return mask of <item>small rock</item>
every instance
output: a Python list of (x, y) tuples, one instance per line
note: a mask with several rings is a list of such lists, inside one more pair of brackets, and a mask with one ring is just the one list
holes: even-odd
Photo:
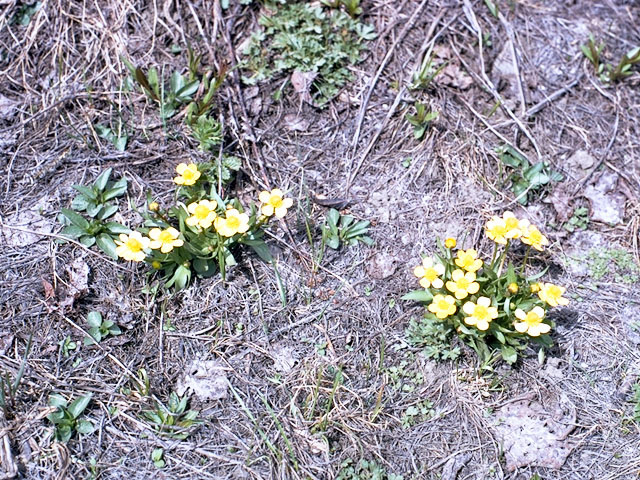
[(624, 210), (626, 199), (624, 195), (617, 190), (618, 176), (619, 175), (605, 171), (599, 178), (595, 184), (586, 186), (583, 196), (589, 200), (591, 207), (591, 213), (590, 217), (593, 221), (597, 221), (612, 225), (616, 225), (623, 222)]
[(223, 399), (227, 397), (228, 381), (224, 368), (218, 361), (212, 361), (194, 360), (186, 371), (183, 377), (179, 379), (176, 385), (176, 393), (181, 396), (190, 390), (200, 401)]
[(371, 277), (375, 279), (385, 279), (392, 275), (396, 270), (396, 265), (397, 259), (389, 253), (381, 252), (373, 256), (370, 263), (367, 264), (366, 270)]

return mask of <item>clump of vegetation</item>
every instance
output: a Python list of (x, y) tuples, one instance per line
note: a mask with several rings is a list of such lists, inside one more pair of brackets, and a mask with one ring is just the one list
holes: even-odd
[(577, 207), (573, 212), (572, 217), (568, 221), (563, 224), (563, 228), (569, 232), (573, 232), (577, 230), (586, 230), (588, 226), (589, 222), (589, 209), (586, 207)]
[[(549, 283), (539, 283), (538, 280), (544, 272), (527, 277), (526, 267), (531, 249), (542, 251), (549, 242), (537, 227), (507, 211), (500, 217), (493, 217), (485, 226), (486, 235), (494, 242), (494, 249), (490, 262), (482, 260), (475, 249), (458, 250), (454, 257), (454, 252), (457, 242), (452, 237), (446, 240), (444, 246), (439, 244), (440, 254), (424, 258), (421, 265), (415, 267), (414, 272), (423, 288), (405, 295), (404, 299), (421, 301), (427, 306), (425, 316), (431, 323), (440, 322), (441, 329), (427, 325), (425, 337), (433, 357), (441, 356), (440, 350), (445, 345), (449, 335), (457, 334), (461, 339), (474, 349), (483, 363), (488, 362), (498, 354), (508, 363), (513, 364), (531, 340), (545, 348), (552, 344), (549, 334), (554, 323), (546, 317), (546, 308), (569, 304), (563, 296), (565, 288)], [(505, 266), (510, 245), (517, 239), (528, 246), (522, 263), (517, 269), (511, 261)], [(414, 338), (418, 336), (415, 327), (412, 331)]]
[(373, 460), (362, 459), (356, 463), (350, 458), (340, 464), (341, 468), (335, 480), (403, 480), (403, 476), (387, 472), (385, 468), (377, 463)]
[(520, 204), (526, 205), (530, 198), (530, 194), (543, 192), (546, 187), (552, 182), (558, 182), (563, 180), (563, 176), (559, 172), (552, 170), (546, 162), (539, 162), (532, 165), (527, 158), (522, 155), (510, 145), (504, 145), (496, 148), (496, 150), (502, 164), (509, 168), (506, 182)]
[(640, 64), (640, 47), (636, 47), (623, 54), (617, 65), (603, 62), (602, 55), (605, 45), (604, 41), (597, 42), (594, 36), (590, 34), (587, 43), (580, 46), (583, 53), (592, 65), (596, 74), (602, 82), (611, 83), (620, 81), (633, 74), (631, 68), (635, 65)]
[(320, 107), (336, 95), (339, 91), (352, 77), (348, 67), (359, 62), (362, 49), (365, 41), (375, 38), (373, 27), (364, 24), (349, 15), (358, 13), (360, 7), (352, 1), (343, 3), (348, 12), (337, 9), (329, 9), (306, 2), (279, 4), (267, 2), (265, 6), (265, 13), (260, 17), (259, 22), (263, 29), (253, 34), (244, 52), (246, 59), (242, 66), (252, 74), (242, 77), (246, 84), (253, 84), (278, 74), (289, 74), (295, 71), (302, 72), (311, 72), (316, 74), (311, 86), (311, 95), (315, 103)]
[(49, 398), (49, 405), (55, 407), (55, 411), (47, 415), (47, 419), (55, 425), (55, 440), (65, 443), (69, 441), (74, 432), (82, 434), (88, 434), (93, 432), (95, 427), (93, 423), (80, 417), (88, 405), (91, 399), (91, 394), (80, 397), (70, 403), (61, 394), (52, 394)]
[(440, 321), (429, 318), (423, 318), (419, 320), (412, 319), (406, 331), (406, 340), (411, 346), (422, 348), (422, 353), (428, 358), (432, 358), (438, 360), (454, 360), (458, 358), (460, 354), (460, 347), (451, 347), (451, 342), (453, 335), (453, 331)]
[(84, 345), (93, 345), (100, 342), (105, 338), (109, 336), (116, 336), (121, 334), (121, 329), (112, 321), (103, 319), (101, 313), (96, 311), (91, 311), (87, 317), (87, 322), (90, 328), (88, 329), (89, 336), (84, 338)]
[(188, 398), (178, 396), (175, 392), (170, 393), (168, 406), (156, 401), (154, 409), (143, 412), (144, 417), (150, 422), (155, 430), (160, 434), (173, 438), (181, 440), (186, 439), (191, 432), (192, 427), (199, 425), (202, 422), (197, 419), (200, 412), (193, 410), (187, 410)]
[(608, 249), (595, 249), (590, 252), (586, 258), (592, 278), (596, 281), (601, 280), (610, 274), (616, 282), (630, 284), (637, 283), (640, 279), (640, 268), (631, 253), (621, 248), (610, 248)]
[(108, 169), (99, 175), (91, 186), (77, 185), (71, 186), (80, 193), (73, 199), (70, 209), (63, 208), (58, 219), (65, 226), (60, 233), (64, 236), (79, 241), (83, 246), (90, 247), (95, 244), (106, 254), (112, 258), (117, 258), (114, 240), (119, 234), (128, 232), (127, 228), (119, 223), (108, 220), (119, 210), (112, 200), (125, 194), (127, 187), (127, 179), (123, 177), (116, 181), (110, 180), (112, 169)]
[(433, 111), (424, 104), (419, 102), (415, 102), (414, 107), (416, 113), (412, 115), (407, 113), (406, 116), (407, 121), (414, 127), (414, 138), (417, 140), (422, 140), (429, 126), (438, 118), (439, 114), (437, 111)]
[(326, 221), (323, 227), (322, 234), (322, 242), (333, 249), (337, 249), (342, 245), (348, 245), (353, 246), (360, 242), (370, 246), (374, 243), (372, 238), (367, 235), (370, 223), (369, 221), (363, 220), (357, 221), (352, 215), (341, 215), (339, 211), (335, 209), (330, 209), (326, 217)]

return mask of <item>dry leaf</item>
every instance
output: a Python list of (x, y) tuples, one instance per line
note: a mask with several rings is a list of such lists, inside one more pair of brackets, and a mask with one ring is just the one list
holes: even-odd
[(285, 125), (289, 130), (294, 131), (300, 131), (302, 132), (307, 131), (310, 125), (310, 122), (296, 114), (287, 114), (284, 118)]
[(313, 105), (313, 101), (310, 94), (310, 89), (313, 82), (319, 73), (315, 72), (300, 72), (296, 70), (292, 73), (291, 78), (291, 82), (293, 86), (295, 91), (300, 95), (301, 100), (305, 102)]
[(88, 280), (90, 269), (87, 263), (81, 258), (76, 258), (67, 270), (68, 276), (67, 288), (62, 299), (59, 303), (59, 305), (62, 309), (63, 313), (67, 312), (73, 308), (74, 302), (88, 291)]

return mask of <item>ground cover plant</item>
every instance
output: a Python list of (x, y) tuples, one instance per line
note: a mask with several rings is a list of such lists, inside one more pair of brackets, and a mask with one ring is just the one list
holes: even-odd
[(319, 479), (537, 480), (632, 479), (640, 472), (640, 318), (638, 314), (640, 134), (636, 20), (640, 7), (632, 2), (383, 1), (379, 0), (126, 2), (0, 1), (0, 311), (0, 478), (70, 478)]

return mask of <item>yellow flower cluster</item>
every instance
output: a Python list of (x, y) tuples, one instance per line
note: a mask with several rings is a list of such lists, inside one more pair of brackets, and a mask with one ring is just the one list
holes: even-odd
[(513, 213), (509, 211), (505, 211), (502, 217), (493, 216), (487, 223), (485, 227), (486, 234), (490, 239), (499, 244), (504, 244), (513, 239), (519, 239), (524, 243), (540, 251), (549, 243), (547, 238), (540, 232), (538, 228), (525, 219), (517, 219)]

